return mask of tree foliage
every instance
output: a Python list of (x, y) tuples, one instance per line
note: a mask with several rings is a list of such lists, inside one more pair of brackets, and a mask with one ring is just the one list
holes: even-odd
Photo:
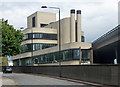
[(0, 20), (0, 58), (2, 55), (2, 30), (1, 25), (2, 27), (2, 20)]
[(2, 56), (11, 55), (12, 56), (20, 53), (21, 52), (20, 47), (21, 43), (23, 39), (23, 35), (24, 37), (23, 32), (22, 34), (20, 30), (13, 29), (15, 28), (13, 26), (8, 24), (8, 20), (5, 20), (5, 22), (2, 18), (2, 26), (1, 24), (2, 32)]
[(5, 55), (4, 57), (0, 57), (0, 66), (8, 66), (8, 59)]

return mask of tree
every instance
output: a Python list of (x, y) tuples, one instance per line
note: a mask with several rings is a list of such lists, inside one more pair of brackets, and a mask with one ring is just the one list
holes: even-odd
[(2, 24), (2, 20), (0, 18), (0, 58), (2, 55), (2, 27), (1, 29)]
[(23, 40), (23, 38), (24, 34), (20, 32), (22, 31), (14, 29), (14, 27), (13, 26), (8, 24), (8, 20), (5, 20), (5, 22), (2, 18), (2, 26), (1, 24), (2, 32), (2, 56), (4, 56), (11, 55), (11, 56), (21, 53), (20, 47), (21, 43)]
[(0, 66), (8, 66), (8, 60), (7, 56), (3, 56), (5, 57), (0, 57)]

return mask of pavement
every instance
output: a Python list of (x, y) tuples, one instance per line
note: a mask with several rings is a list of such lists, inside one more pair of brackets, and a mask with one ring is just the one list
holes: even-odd
[(4, 75), (1, 71), (0, 74), (0, 87), (3, 85), (17, 85), (17, 84), (14, 80), (7, 77), (7, 76), (11, 76), (13, 74), (6, 74), (6, 76), (2, 76)]
[(49, 85), (49, 86), (45, 86), (45, 87), (49, 87), (51, 84), (52, 87), (54, 87), (55, 84), (55, 87), (59, 86), (60, 85), (64, 86), (65, 87), (94, 87), (96, 86), (92, 86), (81, 83), (74, 82), (65, 80), (57, 79), (58, 78), (53, 78), (45, 76), (41, 76), (28, 74), (18, 73), (10, 73), (12, 74), (6, 73), (8, 74), (0, 74), (0, 75), (2, 78), (2, 85), (27, 85), (25, 86), (30, 85), (30, 86), (39, 85), (41, 87), (40, 85)]
[(0, 87), (2, 86), (2, 72), (0, 72)]

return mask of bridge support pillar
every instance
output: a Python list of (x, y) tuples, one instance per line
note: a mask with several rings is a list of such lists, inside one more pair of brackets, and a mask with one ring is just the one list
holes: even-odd
[(118, 63), (120, 66), (120, 41), (117, 42), (117, 47), (115, 48), (115, 52), (117, 61), (117, 65)]
[(118, 48), (116, 54), (117, 52), (117, 64), (119, 64), (120, 66), (120, 47)]
[(91, 47), (90, 54), (90, 64), (93, 64), (93, 49)]
[(120, 23), (118, 26), (118, 31), (117, 35), (118, 33), (118, 37), (117, 48), (117, 64), (119, 64), (120, 66)]

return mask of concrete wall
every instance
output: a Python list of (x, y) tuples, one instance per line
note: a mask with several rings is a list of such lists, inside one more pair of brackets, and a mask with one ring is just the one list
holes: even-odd
[[(62, 73), (62, 77), (64, 77), (74, 79), (86, 81), (98, 83), (109, 85), (120, 86), (120, 65), (73, 65), (69, 66), (71, 65), (67, 66), (69, 65), (65, 65), (61, 67)], [(34, 66), (22, 67), (23, 66), (19, 67), (13, 67), (13, 72), (22, 73), (33, 73), (42, 74), (55, 76), (59, 76), (59, 66), (57, 66), (53, 65), (55, 66), (36, 66), (32, 67)]]
[(57, 40), (52, 40), (40, 39), (34, 39), (30, 40), (27, 40), (23, 41), (21, 45), (23, 45), (33, 43), (40, 43), (53, 44), (57, 44)]
[(13, 60), (24, 58), (28, 57), (26, 58), (28, 58), (32, 56), (32, 52), (25, 52), (27, 53), (23, 53), (13, 56), (12, 57)]
[[(71, 60), (67, 61), (63, 61), (62, 60), (61, 65), (80, 65), (80, 60)], [(39, 66), (52, 65), (59, 65), (59, 62), (55, 62), (57, 63), (52, 63), (40, 64), (34, 64), (34, 66)], [(81, 63), (81, 65), (90, 65), (90, 62), (86, 63)]]
[[(61, 27), (60, 25), (61, 29), (60, 27), (61, 36), (60, 34), (61, 38), (61, 44), (71, 43), (70, 42), (70, 17), (65, 18), (61, 19), (60, 24), (61, 22)], [(49, 26), (45, 26), (45, 28), (57, 29), (58, 39), (58, 45), (59, 43), (59, 22), (57, 21), (53, 23), (48, 25)]]
[(57, 34), (57, 29), (45, 28), (27, 28), (25, 29), (21, 32), (25, 34), (30, 33), (46, 33), (53, 34)]
[(51, 22), (55, 22), (56, 20), (56, 14), (52, 13), (44, 12), (36, 12), (31, 15), (27, 17), (27, 28), (32, 28), (32, 18), (35, 17), (35, 27), (36, 27), (40, 28), (40, 24), (49, 24)]
[(32, 18), (35, 17), (35, 27), (37, 25), (37, 21), (36, 23), (37, 17), (37, 12), (35, 12), (35, 13), (27, 17), (27, 28), (32, 28)]

